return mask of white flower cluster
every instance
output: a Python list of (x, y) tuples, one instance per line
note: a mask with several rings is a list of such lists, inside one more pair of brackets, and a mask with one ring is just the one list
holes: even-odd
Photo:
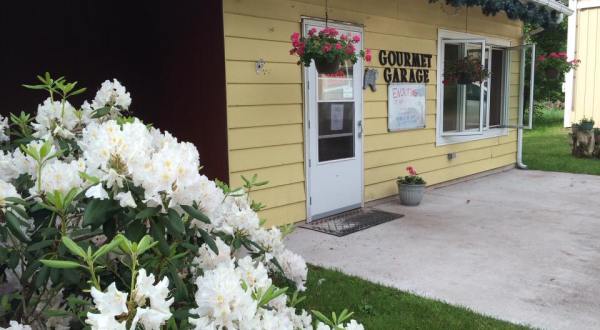
[(75, 127), (80, 121), (76, 110), (67, 100), (63, 103), (59, 101), (53, 101), (49, 98), (38, 106), (38, 110), (35, 118), (35, 122), (32, 125), (35, 131), (34, 136), (39, 138), (46, 139), (50, 138), (52, 136), (58, 136), (64, 138), (70, 139), (74, 137), (73, 131)]
[(115, 79), (114, 78), (112, 82), (108, 80), (103, 82), (92, 103), (91, 106), (94, 109), (98, 109), (106, 106), (113, 107), (117, 107), (121, 110), (127, 110), (132, 102), (130, 95), (126, 90), (124, 86), (122, 86), (120, 82)]
[[(360, 324), (356, 321), (352, 320), (346, 324), (342, 327), (345, 330), (364, 330), (364, 326)], [(317, 326), (316, 330), (333, 330), (330, 326), (323, 323), (319, 322)]]
[[(153, 274), (147, 275), (145, 269), (140, 269), (136, 282), (135, 290), (133, 293), (133, 300), (137, 306), (134, 317), (131, 324), (130, 329), (135, 330), (139, 323), (145, 330), (160, 330), (162, 325), (166, 323), (171, 317), (170, 307), (174, 300), (173, 298), (167, 299), (169, 292), (168, 286), (169, 282), (168, 278), (164, 278), (155, 285), (155, 278)], [(101, 292), (92, 286), (91, 292), (95, 306), (99, 313), (94, 313), (88, 312), (86, 322), (93, 330), (116, 329), (114, 330), (126, 329), (126, 321), (118, 321), (115, 317), (129, 314), (127, 303), (129, 294), (118, 290), (114, 282), (107, 288), (106, 292)]]
[(234, 260), (220, 262), (214, 269), (205, 270), (204, 274), (196, 279), (197, 291), (194, 297), (198, 308), (190, 310), (190, 313), (198, 317), (190, 318), (190, 323), (194, 325), (196, 330), (217, 329), (262, 330), (301, 330), (312, 329), (312, 317), (304, 311), (298, 315), (294, 308), (286, 306), (288, 296), (282, 295), (271, 301), (268, 308), (260, 307), (255, 297), (260, 297), (273, 285), (267, 271), (262, 263), (253, 260), (248, 256), (238, 260), (236, 266)]
[(31, 330), (32, 328), (28, 325), (23, 325), (16, 321), (11, 321), (9, 322), (9, 326), (8, 328), (4, 328), (0, 327), (0, 330)]

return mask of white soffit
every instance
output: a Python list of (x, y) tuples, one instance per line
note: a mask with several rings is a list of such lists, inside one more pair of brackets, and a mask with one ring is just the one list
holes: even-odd
[(531, 1), (543, 6), (544, 6), (557, 11), (563, 14), (568, 16), (573, 14), (575, 12), (567, 6), (555, 0), (529, 0)]

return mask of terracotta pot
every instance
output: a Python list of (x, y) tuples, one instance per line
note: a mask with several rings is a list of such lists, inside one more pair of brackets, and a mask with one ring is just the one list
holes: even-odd
[(405, 184), (398, 182), (397, 183), (399, 194), (400, 201), (402, 205), (410, 206), (414, 206), (419, 205), (422, 200), (425, 191), (426, 185), (424, 184)]
[(555, 80), (559, 78), (560, 74), (559, 70), (553, 67), (549, 67), (545, 69), (545, 74), (546, 78), (551, 80)]
[(338, 72), (340, 69), (340, 63), (339, 59), (336, 58), (334, 61), (330, 62), (325, 59), (323, 59), (315, 60), (315, 64), (317, 72), (321, 74), (332, 74)]

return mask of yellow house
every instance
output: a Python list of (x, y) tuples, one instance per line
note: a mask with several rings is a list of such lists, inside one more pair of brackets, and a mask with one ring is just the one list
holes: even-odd
[[(256, 174), (270, 183), (252, 192), (252, 197), (268, 205), (260, 215), (273, 225), (315, 219), (362, 206), (367, 202), (397, 194), (396, 178), (406, 173), (405, 168), (411, 165), (432, 185), (520, 163), (520, 131), (518, 123), (522, 121), (524, 52), (522, 22), (508, 18), (503, 11), (495, 16), (485, 16), (479, 7), (452, 7), (443, 2), (431, 3), (427, 0), (223, 0), (227, 107), (229, 179), (233, 186), (242, 185), (241, 177)], [(297, 57), (290, 55), (290, 36), (294, 31), (304, 35), (313, 27), (320, 29), (326, 26), (333, 27), (344, 33), (361, 36), (360, 47), (374, 51), (371, 63), (359, 60), (355, 65), (343, 67), (339, 75), (319, 75), (313, 67), (297, 66)], [(445, 64), (468, 55), (478, 56), (491, 73), (491, 77), (481, 83), (466, 85), (443, 84), (443, 72)], [(556, 1), (538, 0), (531, 2), (562, 14), (570, 14), (570, 9)], [(374, 91), (369, 87), (363, 88), (363, 75), (366, 70), (376, 70), (378, 74)], [(408, 87), (413, 97), (403, 97)]]
[(568, 30), (567, 57), (571, 59), (576, 58), (582, 61), (577, 70), (571, 70), (565, 77), (565, 103), (564, 126), (569, 127), (583, 118), (593, 118), (597, 125), (600, 121), (600, 100), (598, 80), (600, 76), (600, 1), (594, 0), (569, 0), (569, 7), (576, 13), (569, 17)]

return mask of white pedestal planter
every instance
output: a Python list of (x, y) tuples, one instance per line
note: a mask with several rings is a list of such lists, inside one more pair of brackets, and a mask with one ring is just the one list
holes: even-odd
[(398, 182), (397, 185), (398, 185), (399, 197), (402, 205), (410, 206), (414, 206), (419, 205), (423, 197), (425, 191), (426, 185), (424, 184), (403, 184)]

